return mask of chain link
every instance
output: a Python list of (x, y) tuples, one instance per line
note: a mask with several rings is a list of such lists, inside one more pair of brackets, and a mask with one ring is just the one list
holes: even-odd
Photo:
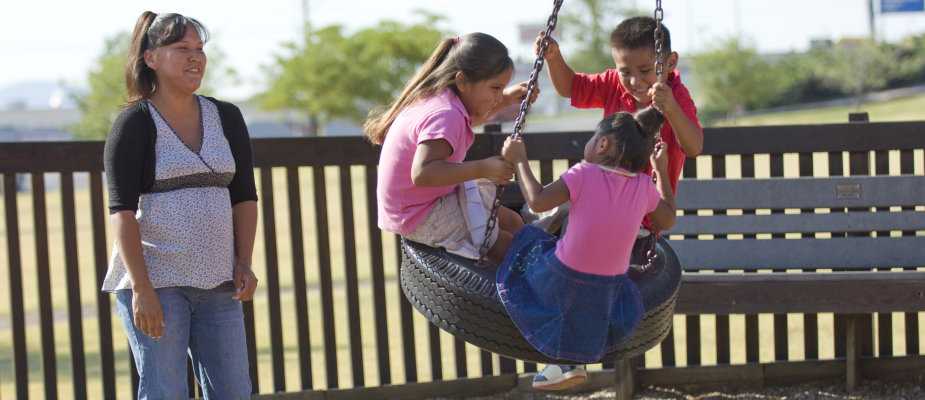
[[(533, 96), (537, 88), (537, 84), (541, 70), (543, 69), (545, 62), (544, 56), (549, 44), (549, 39), (557, 25), (559, 13), (563, 4), (564, 0), (554, 0), (554, 5), (553, 10), (547, 21), (546, 29), (537, 53), (537, 57), (534, 63), (530, 77), (528, 81), (526, 94), (521, 102), (520, 108), (514, 122), (513, 132), (511, 138), (517, 139), (522, 136), (526, 118), (530, 108), (530, 100)], [(487, 253), (490, 247), (490, 241), (492, 233), (497, 229), (498, 215), (501, 204), (501, 197), (503, 189), (503, 185), (497, 185), (490, 215), (486, 225), (485, 236), (480, 248), (480, 255), (479, 264), (484, 264)]]
[(664, 11), (662, 7), (662, 0), (656, 0), (656, 8), (654, 12), (654, 18), (656, 23), (655, 32), (655, 41), (656, 61), (655, 70), (658, 77), (662, 78), (664, 71), (665, 54), (664, 53), (664, 32), (662, 28), (662, 22), (664, 18)]

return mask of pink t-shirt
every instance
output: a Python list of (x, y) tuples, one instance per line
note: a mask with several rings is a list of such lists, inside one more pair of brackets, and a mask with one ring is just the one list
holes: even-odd
[(447, 161), (455, 163), (463, 162), (467, 152), (474, 140), (474, 134), (471, 128), (468, 112), (458, 96), (449, 88), (441, 93), (415, 103), (401, 111), (391, 126), (384, 141), (379, 162), (377, 182), (378, 216), (378, 225), (381, 229), (403, 235), (413, 232), (424, 219), (435, 204), (436, 200), (452, 192), (456, 186), (432, 187), (420, 187), (413, 184), (411, 175), (412, 163), (418, 144), (430, 140), (442, 139), (448, 142), (453, 151)]
[(564, 236), (558, 241), (555, 254), (568, 267), (581, 272), (598, 275), (611, 276), (623, 274), (628, 268), (632, 249), (643, 217), (657, 208), (660, 196), (650, 176), (643, 174), (631, 176), (623, 171), (606, 169), (594, 163), (580, 162), (564, 173), (561, 178), (569, 189), (571, 205), (568, 228)]

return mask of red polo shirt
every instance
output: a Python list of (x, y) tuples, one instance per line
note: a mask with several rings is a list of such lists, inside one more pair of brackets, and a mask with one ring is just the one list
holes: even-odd
[[(617, 112), (629, 112), (634, 114), (637, 110), (636, 101), (628, 91), (621, 84), (618, 71), (613, 68), (598, 74), (588, 74), (576, 73), (572, 82), (571, 105), (577, 108), (603, 108), (605, 117)], [(686, 156), (681, 147), (670, 124), (666, 121), (661, 130), (662, 141), (668, 145), (669, 158), (668, 165), (670, 182), (673, 191), (677, 192), (677, 183), (680, 177)], [(697, 110), (688, 90), (681, 81), (680, 74), (675, 70), (670, 75), (667, 82), (683, 112), (699, 127), (700, 123), (697, 117)], [(652, 174), (651, 166), (647, 166), (645, 173)]]

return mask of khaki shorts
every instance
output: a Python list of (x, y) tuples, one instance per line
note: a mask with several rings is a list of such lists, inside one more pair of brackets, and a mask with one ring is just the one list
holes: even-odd
[[(492, 204), (495, 196), (496, 186), (488, 180), (469, 181), (456, 187), (455, 191), (437, 200), (434, 206), (421, 224), (411, 233), (404, 236), (406, 239), (433, 247), (445, 249), (447, 252), (471, 259), (479, 259), (481, 255), (480, 250)], [(489, 247), (494, 244), (498, 237), (499, 229), (496, 223), (496, 228), (492, 231)]]

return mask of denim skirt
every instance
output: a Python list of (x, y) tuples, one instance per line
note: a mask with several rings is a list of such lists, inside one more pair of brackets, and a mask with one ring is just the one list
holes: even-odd
[(645, 313), (640, 293), (634, 282), (625, 275), (605, 276), (579, 272), (562, 263), (555, 255), (556, 237), (528, 224), (516, 236), (496, 275), (496, 284), (500, 299), (511, 319), (527, 341), (541, 353), (550, 358), (581, 363), (596, 363), (613, 348), (631, 335)]

